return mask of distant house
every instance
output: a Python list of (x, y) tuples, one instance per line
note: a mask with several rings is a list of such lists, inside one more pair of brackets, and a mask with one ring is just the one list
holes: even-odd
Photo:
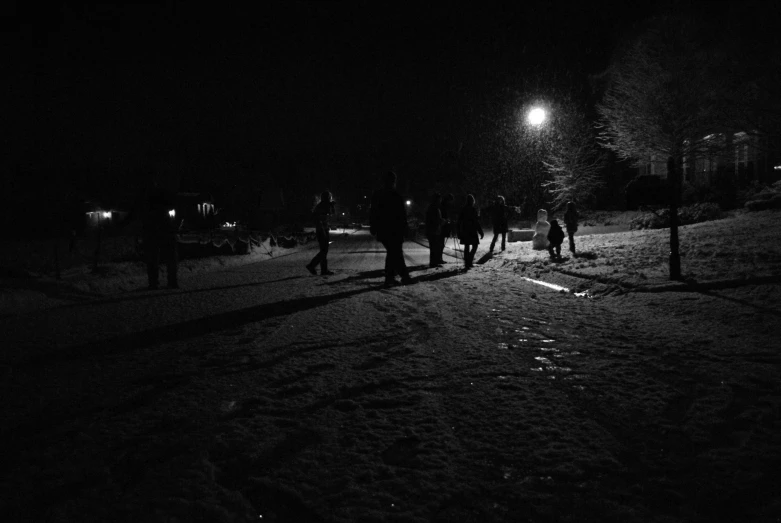
[(213, 198), (210, 193), (187, 192), (177, 193), (176, 212), (178, 216), (182, 221), (182, 228), (186, 229), (195, 230), (216, 227), (216, 211)]
[[(771, 183), (781, 178), (780, 153), (767, 146), (767, 139), (761, 145), (759, 137), (743, 132), (719, 132), (706, 135), (700, 139), (693, 153), (686, 155), (683, 160), (684, 181), (698, 185), (712, 185), (725, 177), (738, 186), (743, 186), (752, 181), (758, 181), (762, 183)], [(652, 176), (667, 179), (667, 159), (657, 155), (652, 155), (648, 162), (639, 167), (639, 176)]]
[(85, 218), (84, 225), (87, 230), (92, 230), (100, 228), (104, 230), (119, 227), (128, 216), (130, 212), (121, 210), (102, 205), (101, 203), (95, 200), (86, 200), (83, 204), (83, 211)]

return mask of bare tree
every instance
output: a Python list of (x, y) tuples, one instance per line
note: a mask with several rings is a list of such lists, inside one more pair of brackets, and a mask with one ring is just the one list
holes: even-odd
[(602, 120), (598, 124), (603, 145), (617, 154), (619, 158), (629, 160), (636, 166), (646, 163), (654, 157), (667, 162), (671, 224), (670, 279), (681, 279), (680, 256), (678, 251), (677, 210), (681, 189), (681, 176), (684, 157), (694, 157), (702, 148), (713, 147), (714, 141), (705, 138), (724, 123), (724, 98), (716, 72), (725, 57), (716, 46), (709, 45), (701, 26), (696, 20), (688, 17), (663, 16), (651, 21), (646, 31), (627, 49), (620, 50), (611, 67), (607, 88), (602, 101), (597, 108)]
[(562, 207), (570, 200), (586, 202), (592, 199), (605, 182), (606, 155), (598, 146), (593, 127), (587, 121), (583, 113), (577, 109), (570, 99), (558, 102), (555, 110), (557, 115), (555, 124), (559, 127), (558, 139), (550, 145), (542, 161), (548, 176), (542, 185), (549, 192), (553, 209)]
[(688, 18), (667, 16), (654, 20), (646, 31), (627, 50), (621, 50), (611, 66), (607, 90), (597, 108), (602, 120), (598, 125), (603, 145), (616, 153), (619, 158), (632, 161), (635, 166), (647, 163), (653, 155), (665, 161), (670, 155), (680, 162), (684, 155), (706, 145), (702, 139), (720, 124), (718, 79), (714, 73), (720, 58), (716, 49), (708, 48), (697, 39), (699, 28), (696, 22)]

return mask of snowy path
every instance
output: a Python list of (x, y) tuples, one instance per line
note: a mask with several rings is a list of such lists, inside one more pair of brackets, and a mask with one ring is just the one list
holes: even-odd
[[(383, 251), (364, 234), (335, 241), (329, 260), (337, 276), (311, 277), (302, 269), (312, 251), (183, 281), (181, 292), (131, 293), (97, 303), (85, 303), (1, 321), (10, 348), (3, 357), (5, 391), (3, 444), (9, 458), (2, 487), (19, 493), (6, 507), (23, 519), (50, 520), (195, 521), (322, 521), (439, 521), (598, 520), (647, 521), (669, 516), (666, 521), (703, 520), (727, 510), (773, 511), (762, 504), (779, 484), (778, 408), (780, 403), (778, 354), (766, 346), (780, 329), (750, 307), (735, 306), (741, 322), (709, 313), (722, 298), (711, 296), (628, 296), (594, 301), (544, 289), (523, 279), (496, 259), (466, 274), (426, 269), (428, 250), (405, 243), (409, 263), (423, 282), (409, 287), (381, 290)], [(735, 336), (734, 351), (706, 350), (720, 336)]]

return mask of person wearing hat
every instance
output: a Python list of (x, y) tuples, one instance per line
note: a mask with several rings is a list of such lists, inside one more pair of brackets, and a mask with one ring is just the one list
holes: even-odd
[(330, 241), (330, 227), (328, 221), (329, 216), (334, 214), (334, 203), (330, 191), (322, 191), (320, 202), (314, 207), (313, 212), (316, 224), (316, 234), (319, 246), (319, 251), (306, 267), (311, 274), (316, 275), (317, 273), (315, 269), (319, 263), (321, 269), (320, 275), (333, 275), (334, 273), (328, 269), (328, 264), (327, 257)]

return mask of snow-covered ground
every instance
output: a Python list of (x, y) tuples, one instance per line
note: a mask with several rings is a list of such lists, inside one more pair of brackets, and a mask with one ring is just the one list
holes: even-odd
[[(508, 244), (508, 251), (487, 255), (490, 233), (482, 241), (476, 268), (464, 274), (455, 257), (442, 270), (425, 267), (425, 247), (406, 244), (417, 285), (383, 290), (381, 266), (369, 264), (379, 249), (356, 236), (353, 250), (331, 253), (335, 277), (309, 277), (302, 267), (313, 251), (289, 252), (269, 263), (226, 266), (187, 279), (181, 291), (144, 292), (143, 267), (88, 277), (82, 291), (43, 288), (38, 306), (8, 312), (0, 320), (7, 343), (0, 366), (4, 391), (2, 440), (8, 458), (2, 476), (0, 509), (21, 521), (659, 521), (777, 521), (781, 514), (781, 252), (778, 211), (762, 211), (681, 228), (682, 270), (687, 281), (671, 283), (667, 277), (668, 229), (576, 236), (579, 256), (554, 262), (527, 242)], [(232, 263), (255, 260), (235, 256)]]

